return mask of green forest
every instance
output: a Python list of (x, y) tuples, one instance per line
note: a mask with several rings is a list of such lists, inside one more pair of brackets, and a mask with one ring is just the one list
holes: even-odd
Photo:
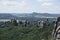
[(20, 26), (16, 26), (10, 23), (6, 23), (5, 27), (4, 28), (0, 28), (0, 40), (51, 40), (52, 38), (52, 32), (54, 25), (54, 23), (48, 23), (48, 25), (44, 25), (43, 29), (42, 27), (41, 29), (38, 25), (37, 27), (37, 24), (31, 24), (31, 27)]

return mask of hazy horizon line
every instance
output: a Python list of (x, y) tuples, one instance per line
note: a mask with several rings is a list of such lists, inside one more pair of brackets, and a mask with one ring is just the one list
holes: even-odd
[[(38, 12), (34, 12), (28, 13), (29, 12), (25, 13), (24, 12), (22, 13), (0, 13), (1, 14), (29, 14), (38, 13)], [(43, 13), (39, 12), (40, 14), (60, 14), (60, 13)]]

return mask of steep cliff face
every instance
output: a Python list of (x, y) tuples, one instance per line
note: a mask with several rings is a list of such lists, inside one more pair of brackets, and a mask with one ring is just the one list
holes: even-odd
[(56, 26), (55, 24), (54, 27), (53, 36), (54, 40), (60, 40), (60, 17), (58, 17), (56, 22)]

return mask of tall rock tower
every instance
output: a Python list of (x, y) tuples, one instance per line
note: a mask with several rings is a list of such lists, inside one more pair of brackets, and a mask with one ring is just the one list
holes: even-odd
[(53, 33), (53, 37), (54, 39), (52, 40), (60, 40), (60, 16), (59, 18), (58, 16), (57, 21), (55, 25)]
[(44, 24), (44, 21), (38, 21), (38, 26), (41, 28), (43, 28)]

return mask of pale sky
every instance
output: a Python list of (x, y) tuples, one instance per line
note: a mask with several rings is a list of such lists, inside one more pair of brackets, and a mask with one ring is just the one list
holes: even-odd
[(0, 13), (29, 13), (33, 12), (44, 13), (60, 13), (60, 0), (0, 0)]

